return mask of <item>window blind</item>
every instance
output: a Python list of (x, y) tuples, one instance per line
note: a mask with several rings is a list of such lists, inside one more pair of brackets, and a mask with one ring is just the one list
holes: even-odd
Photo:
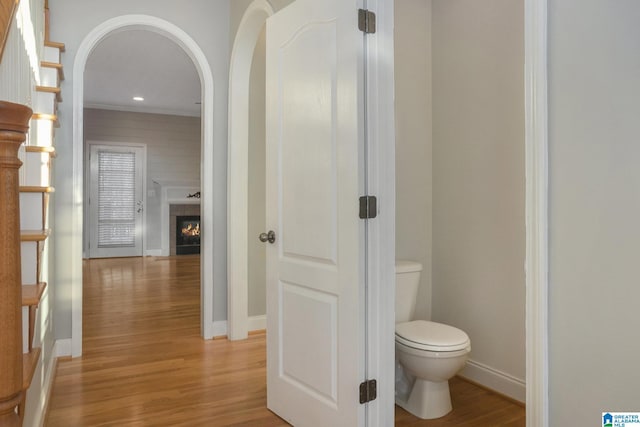
[(98, 248), (131, 247), (135, 246), (135, 232), (136, 210), (135, 189), (136, 185), (135, 178), (136, 153), (129, 152), (98, 151)]

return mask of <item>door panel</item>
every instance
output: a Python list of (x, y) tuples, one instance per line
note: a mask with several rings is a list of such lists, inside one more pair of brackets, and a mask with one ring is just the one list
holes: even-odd
[(283, 315), (280, 320), (280, 328), (282, 332), (282, 347), (281, 351), (282, 359), (280, 375), (304, 390), (311, 395), (315, 395), (329, 405), (335, 407), (337, 400), (337, 298), (333, 295), (313, 290), (297, 284), (280, 282), (280, 288), (282, 311)]
[(142, 256), (142, 220), (143, 204), (142, 193), (143, 148), (139, 147), (96, 145), (90, 145), (90, 193), (89, 197), (90, 211), (90, 257), (115, 257)]
[(357, 29), (357, 9), (354, 3), (341, 0), (298, 0), (267, 20), (266, 104), (267, 108), (267, 159), (266, 174), (267, 196), (267, 226), (276, 232), (276, 241), (267, 247), (267, 309), (268, 407), (295, 426), (357, 426), (364, 422), (364, 407), (359, 404), (358, 385), (364, 378), (364, 225), (358, 217), (358, 199), (363, 178), (362, 149), (363, 110), (360, 72), (363, 52), (363, 35)]
[[(285, 125), (282, 129), (281, 150), (282, 169), (281, 173), (282, 199), (283, 225), (282, 231), (283, 251), (286, 257), (307, 257), (313, 261), (333, 264), (337, 262), (337, 236), (336, 221), (337, 199), (336, 189), (337, 173), (335, 142), (336, 30), (334, 22), (308, 24), (289, 42), (280, 49), (281, 93), (286, 102), (282, 104), (282, 120)], [(305, 76), (303, 80), (295, 76)]]

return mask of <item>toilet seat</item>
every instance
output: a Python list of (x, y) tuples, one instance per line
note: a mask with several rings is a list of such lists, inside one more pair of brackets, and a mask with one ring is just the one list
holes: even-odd
[(421, 320), (412, 321), (396, 324), (396, 341), (408, 347), (420, 350), (439, 352), (456, 351), (468, 348), (470, 344), (470, 340), (467, 334), (463, 331), (455, 327), (434, 322)]

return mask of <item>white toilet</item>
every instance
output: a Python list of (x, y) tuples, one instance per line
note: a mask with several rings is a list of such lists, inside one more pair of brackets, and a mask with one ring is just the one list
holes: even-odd
[(396, 404), (421, 419), (430, 419), (442, 417), (452, 410), (448, 380), (461, 370), (467, 361), (470, 350), (470, 339), (466, 333), (454, 327), (434, 322), (413, 319), (422, 264), (410, 261), (396, 261), (396, 318), (395, 337), (396, 359), (401, 367), (396, 369)]

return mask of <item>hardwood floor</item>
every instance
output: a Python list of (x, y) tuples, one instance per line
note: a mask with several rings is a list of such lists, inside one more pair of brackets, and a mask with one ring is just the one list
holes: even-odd
[(84, 346), (82, 358), (59, 362), (46, 426), (74, 427), (87, 426), (183, 426), (216, 425), (281, 426), (287, 424), (266, 409), (265, 335), (251, 336), (247, 341), (231, 342), (224, 340), (203, 341), (199, 335), (199, 256), (182, 256), (167, 258), (131, 258), (90, 260), (84, 262)]
[[(199, 335), (199, 256), (183, 256), (164, 258), (127, 258), (84, 261), (84, 353), (82, 358), (59, 361), (46, 423), (49, 427), (122, 426), (284, 426), (289, 425), (266, 409), (265, 334), (251, 335), (248, 340), (232, 342), (224, 340), (203, 341)], [(431, 421), (420, 420), (396, 407), (396, 426), (524, 426), (524, 409), (496, 395), (461, 380), (454, 379), (451, 385), (455, 410), (446, 417)]]
[(399, 407), (395, 406), (395, 426), (424, 427), (443, 427), (462, 426), (485, 427), (505, 426), (516, 427), (525, 427), (526, 421), (525, 408), (499, 395), (457, 377), (450, 379), (450, 388), (452, 399), (453, 411), (444, 417), (433, 420), (423, 420), (416, 417)]

